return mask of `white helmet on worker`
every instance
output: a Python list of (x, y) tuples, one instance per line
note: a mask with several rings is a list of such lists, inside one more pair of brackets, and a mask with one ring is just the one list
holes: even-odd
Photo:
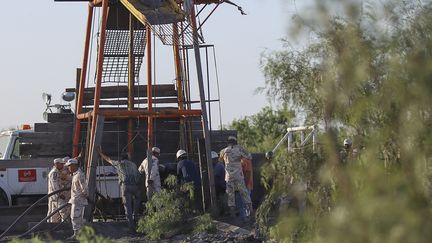
[(187, 154), (188, 153), (184, 150), (181, 149), (177, 151), (176, 156), (177, 159)]
[(160, 149), (157, 147), (153, 147), (152, 150), (152, 152), (160, 154)]
[(53, 162), (54, 164), (59, 163), (65, 163), (61, 158), (57, 158), (53, 160)]
[(229, 136), (227, 140), (230, 141), (237, 141), (237, 138), (234, 136)]
[(352, 144), (352, 140), (348, 138), (344, 140), (344, 146), (347, 145), (351, 146)]
[(78, 160), (74, 159), (69, 159), (67, 163), (66, 162), (65, 166), (69, 166), (73, 164), (79, 165), (78, 164)]
[(213, 151), (211, 151), (211, 157), (212, 159), (219, 158), (219, 156), (217, 152)]

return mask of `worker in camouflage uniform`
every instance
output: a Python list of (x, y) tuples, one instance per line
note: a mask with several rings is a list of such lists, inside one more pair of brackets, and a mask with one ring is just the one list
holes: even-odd
[(237, 139), (233, 136), (228, 136), (228, 145), (226, 148), (222, 149), (219, 155), (221, 160), (225, 161), (225, 171), (226, 191), (228, 199), (228, 205), (230, 209), (230, 213), (232, 217), (235, 215), (235, 209), (236, 205), (235, 200), (235, 193), (239, 192), (242, 199), (245, 204), (247, 210), (246, 217), (250, 216), (252, 209), (252, 205), (250, 196), (245, 184), (242, 168), (241, 162), (242, 158), (245, 158), (251, 160), (251, 155), (241, 146), (237, 144)]
[(161, 188), (160, 176), (159, 171), (159, 162), (158, 157), (160, 154), (160, 149), (157, 147), (153, 147), (152, 150), (152, 162), (151, 166), (148, 162), (148, 158), (144, 159), (144, 160), (141, 164), (138, 169), (140, 173), (145, 175), (145, 183), (147, 195), (147, 200), (150, 200), (154, 193), (160, 192)]
[(139, 184), (141, 180), (141, 176), (135, 163), (128, 160), (128, 154), (124, 152), (121, 155), (121, 160), (119, 161), (113, 160), (103, 153), (101, 147), (98, 147), (98, 151), (101, 157), (116, 168), (118, 176), (118, 181), (120, 185), (120, 193), (122, 197), (122, 201), (124, 206), (125, 213), (128, 220), (128, 224), (130, 233), (135, 233), (135, 229), (136, 225), (135, 220), (138, 220), (139, 211), (141, 203), (141, 191), (139, 187)]
[(68, 166), (69, 171), (72, 175), (71, 192), (71, 197), (69, 201), (71, 205), (71, 220), (72, 226), (74, 233), (70, 238), (71, 239), (76, 238), (78, 232), (81, 228), (85, 222), (84, 217), (84, 210), (88, 202), (88, 185), (86, 180), (85, 175), (81, 170), (78, 165), (78, 159), (69, 159), (65, 166)]
[[(60, 172), (60, 180), (61, 188), (69, 188), (71, 187), (72, 177), (68, 169), (68, 167), (64, 166), (62, 170)], [(60, 212), (60, 214), (63, 220), (70, 216), (70, 207), (64, 207)], [(70, 190), (66, 190), (68, 191), (64, 191), (63, 194), (65, 197), (65, 202), (68, 202), (70, 198), (71, 192)], [(63, 163), (67, 163), (67, 161), (71, 158), (67, 156), (62, 159)]]
[[(64, 161), (60, 158), (56, 158), (54, 161), (54, 165), (48, 175), (48, 194), (63, 188), (61, 184), (61, 172), (64, 167)], [(57, 194), (50, 196), (48, 200), (48, 211), (47, 215), (51, 214), (55, 210), (66, 203), (64, 192), (62, 192)], [(64, 221), (63, 215), (58, 212), (51, 217), (47, 222), (59, 222), (63, 219)]]

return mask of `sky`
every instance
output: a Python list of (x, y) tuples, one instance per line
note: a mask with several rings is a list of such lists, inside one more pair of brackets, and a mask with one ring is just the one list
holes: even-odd
[[(0, 27), (1, 31), (0, 46), (0, 105), (1, 114), (0, 128), (14, 127), (26, 123), (43, 122), (42, 114), (45, 108), (42, 98), (43, 91), (52, 94), (54, 103), (59, 103), (61, 94), (66, 87), (75, 87), (75, 69), (81, 66), (82, 61), (87, 11), (87, 3), (60, 3), (53, 0), (24, 0), (22, 1), (5, 1), (0, 11)], [(243, 16), (232, 5), (222, 4), (202, 28), (206, 43), (215, 45), (221, 99), (222, 123), (227, 124), (236, 119), (257, 113), (263, 107), (269, 104), (264, 94), (256, 94), (256, 88), (265, 86), (265, 80), (260, 68), (260, 58), (263, 52), (282, 50), (281, 38), (287, 36), (289, 23), (293, 14), (304, 8), (309, 1), (279, 0), (235, 0), (236, 3), (242, 6), (247, 15)], [(158, 83), (172, 83), (174, 70), (172, 66), (168, 71), (165, 63), (172, 63), (172, 48), (158, 43), (156, 47), (156, 74)], [(219, 124), (219, 116), (216, 105), (212, 105), (212, 125), (216, 128)], [(213, 68), (210, 73), (212, 86), (212, 98), (217, 98), (215, 73)], [(141, 84), (146, 82), (145, 75), (141, 75)], [(193, 90), (197, 98), (198, 92)], [(215, 63), (209, 63), (213, 67)], [(191, 72), (197, 72), (193, 68)]]

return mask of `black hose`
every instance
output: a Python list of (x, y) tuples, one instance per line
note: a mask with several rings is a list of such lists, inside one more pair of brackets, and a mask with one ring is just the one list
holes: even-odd
[(32, 232), (41, 224), (61, 210), (66, 207), (71, 205), (69, 203), (65, 203), (67, 204), (64, 204), (52, 212), (43, 219), (29, 230), (28, 231), (24, 233), (17, 237), (19, 238), (23, 237)]
[(60, 189), (56, 191), (54, 191), (46, 195), (39, 199), (34, 203), (19, 216), (4, 232), (0, 235), (0, 239), (1, 239), (17, 224), (19, 220), (23, 217), (32, 209), (38, 204), (45, 199), (51, 196), (64, 191), (70, 190), (70, 186), (66, 188)]

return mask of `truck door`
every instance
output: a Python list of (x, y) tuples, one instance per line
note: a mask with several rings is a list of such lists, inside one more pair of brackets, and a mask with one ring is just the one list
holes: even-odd
[(15, 137), (13, 149), (11, 155), (11, 159), (16, 163), (16, 167), (14, 166), (7, 168), (7, 178), (8, 184), (12, 191), (14, 195), (37, 195), (46, 194), (48, 190), (47, 188), (48, 186), (47, 176), (49, 171), (49, 167), (37, 167), (31, 166), (33, 159), (27, 156), (20, 155), (20, 148), (21, 144), (19, 138)]

